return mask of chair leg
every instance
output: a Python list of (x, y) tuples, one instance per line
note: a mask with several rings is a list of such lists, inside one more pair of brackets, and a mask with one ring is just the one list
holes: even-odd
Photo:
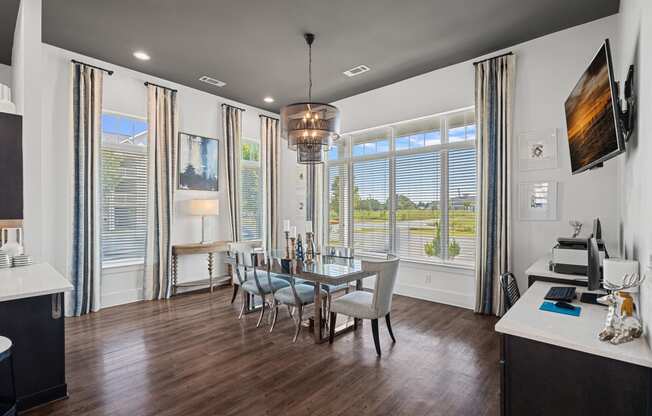
[(278, 306), (277, 304), (274, 308), (274, 312), (271, 325), (269, 332), (271, 333), (273, 330), (277, 320), (278, 312)]
[(246, 297), (247, 295), (245, 291), (243, 289), (242, 296), (242, 305), (238, 319), (241, 319), (244, 313), (246, 306)]
[(381, 353), (379, 341), (378, 323), (378, 319), (373, 319), (371, 320), (372, 328), (372, 332), (375, 346), (376, 350), (378, 356), (381, 356)]
[(239, 289), (239, 285), (235, 284), (233, 284), (233, 292), (231, 302), (231, 304), (234, 303), (235, 300)]
[(261, 311), (260, 314), (256, 327), (258, 328), (261, 324), (264, 316), (266, 303), (266, 300), (264, 295), (262, 295)]
[(333, 312), (330, 312), (330, 316), (329, 337), (329, 343), (332, 344), (334, 340), (335, 332), (335, 326), (337, 317), (337, 313)]
[(292, 308), (289, 304), (287, 306), (286, 304), (288, 311), (289, 315), (292, 319), (293, 317), (293, 312)]
[(393, 343), (396, 343), (396, 340), (393, 333), (390, 318), (390, 313), (387, 313), (386, 317), (385, 315), (386, 325)]
[(295, 343), (297, 339), (301, 329), (302, 322), (302, 318), (303, 306), (299, 304), (298, 309), (298, 319), (296, 322), (296, 329), (295, 334), (293, 339), (293, 343)]

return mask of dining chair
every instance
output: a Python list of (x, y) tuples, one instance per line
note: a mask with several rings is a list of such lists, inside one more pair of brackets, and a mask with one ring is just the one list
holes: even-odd
[[(227, 264), (232, 265), (235, 269), (235, 254), (234, 245), (239, 244), (240, 249), (246, 246), (250, 246), (252, 251), (263, 249), (262, 248), (263, 243), (262, 240), (249, 240), (245, 242), (233, 243), (228, 243), (227, 260)], [(234, 275), (233, 282), (233, 291), (231, 301), (233, 304), (235, 300), (239, 291), (240, 284), (238, 279)]]
[[(295, 269), (293, 263), (289, 269), (289, 286), (275, 289), (273, 294), (274, 300), (274, 312), (270, 332), (273, 330), (277, 319), (279, 305), (284, 305), (288, 306), (288, 310), (295, 307), (297, 311), (297, 316), (295, 320), (294, 314), (290, 313), (291, 318), (295, 321), (295, 333), (293, 339), (295, 343), (301, 330), (303, 315), (303, 311), (306, 306), (314, 303), (314, 296), (315, 290), (314, 285), (303, 283), (303, 280), (295, 278), (293, 271)], [(327, 292), (321, 288), (320, 299), (325, 300), (327, 296)], [(325, 303), (323, 300), (320, 305), (314, 305), (315, 308), (320, 307), (325, 309)], [(279, 261), (275, 259), (267, 261), (270, 266), (272, 261)], [(271, 279), (271, 274), (268, 274), (268, 279)], [(315, 322), (315, 326), (320, 324)]]
[[(247, 296), (257, 296), (261, 298), (261, 309), (258, 321), (256, 327), (260, 327), (265, 313), (266, 309), (274, 304), (273, 295), (274, 291), (281, 288), (289, 286), (289, 281), (269, 272), (269, 266), (265, 264), (266, 258), (264, 252), (254, 252), (254, 248), (245, 243), (232, 243), (232, 249), (235, 255), (236, 267), (236, 274), (239, 284), (243, 291), (242, 296), (242, 307), (238, 319), (242, 319), (247, 301)], [(259, 268), (266, 268), (267, 270), (262, 272), (265, 276), (259, 276)]]
[(517, 282), (512, 272), (506, 272), (501, 275), (500, 279), (500, 283), (503, 293), (505, 300), (505, 311), (509, 310), (516, 302), (520, 297), (520, 293)]
[(392, 330), (390, 316), (393, 294), (398, 272), (399, 260), (396, 256), (388, 256), (388, 260), (376, 261), (362, 261), (362, 269), (376, 275), (375, 287), (373, 293), (360, 290), (355, 291), (333, 300), (330, 312), (330, 321), (329, 342), (332, 343), (335, 335), (335, 326), (338, 312), (357, 319), (371, 319), (372, 332), (377, 355), (381, 357), (378, 329), (378, 319), (384, 316), (391, 339), (395, 344), (396, 340)]

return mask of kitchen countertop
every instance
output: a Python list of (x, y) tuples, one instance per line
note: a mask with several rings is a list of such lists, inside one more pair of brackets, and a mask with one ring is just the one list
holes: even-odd
[(74, 288), (70, 282), (66, 279), (50, 265), (47, 263), (38, 263), (30, 266), (0, 269), (0, 302), (26, 298), (70, 291)]

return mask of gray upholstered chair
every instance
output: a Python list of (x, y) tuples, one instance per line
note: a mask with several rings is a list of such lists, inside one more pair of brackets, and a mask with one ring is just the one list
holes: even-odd
[(399, 259), (393, 256), (388, 256), (388, 260), (380, 261), (362, 261), (362, 269), (376, 274), (375, 288), (373, 293), (365, 291), (355, 291), (333, 300), (330, 312), (330, 330), (329, 342), (332, 343), (334, 338), (336, 318), (338, 313), (359, 319), (370, 319), (372, 324), (372, 332), (377, 355), (381, 355), (378, 330), (378, 319), (384, 317), (392, 341), (396, 342), (391, 326), (390, 316), (393, 294), (398, 272)]
[(265, 254), (260, 252), (255, 252), (252, 246), (245, 243), (233, 243), (231, 248), (235, 256), (237, 281), (242, 289), (242, 307), (238, 319), (241, 319), (247, 303), (246, 297), (251, 295), (260, 297), (262, 301), (260, 314), (256, 327), (261, 325), (265, 311), (269, 307), (273, 307), (274, 303), (273, 294), (275, 290), (289, 286), (290, 283), (286, 280), (269, 272), (269, 268), (266, 262)]
[[(295, 279), (293, 275), (289, 275), (289, 286), (275, 289), (273, 294), (274, 300), (274, 313), (270, 331), (272, 331), (276, 322), (278, 314), (278, 309), (279, 305), (287, 305), (289, 310), (292, 308), (296, 308), (298, 312), (296, 319), (291, 312), (290, 315), (294, 321), (295, 325), (295, 333), (292, 342), (296, 342), (301, 329), (304, 307), (310, 304), (314, 303), (314, 285), (302, 283), (302, 279)], [(321, 298), (326, 299), (327, 295), (326, 291), (321, 289)], [(325, 306), (324, 301), (322, 304), (313, 306), (316, 308)], [(289, 270), (294, 270), (293, 265)], [(271, 261), (279, 261), (277, 260), (268, 260)]]
[[(239, 249), (242, 250), (248, 246), (247, 251), (251, 251), (262, 250), (262, 246), (263, 244), (261, 240), (249, 240), (245, 242), (233, 243), (229, 243), (228, 247), (227, 258), (226, 262), (231, 265), (232, 269), (235, 270), (236, 259), (235, 258), (235, 252), (234, 248), (237, 243)], [(236, 276), (234, 270), (232, 278), (233, 291), (232, 296), (231, 303), (234, 303), (235, 300), (239, 291), (240, 283)]]

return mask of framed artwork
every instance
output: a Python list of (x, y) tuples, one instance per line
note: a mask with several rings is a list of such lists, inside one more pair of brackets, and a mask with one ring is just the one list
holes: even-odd
[(557, 146), (557, 129), (553, 128), (538, 131), (524, 132), (519, 134), (519, 169), (522, 171), (548, 169), (554, 169), (558, 167)]
[(557, 181), (542, 181), (519, 183), (519, 218), (523, 221), (553, 221), (557, 220)]
[(218, 178), (219, 174), (218, 155), (218, 140), (185, 133), (179, 133), (178, 182), (178, 189), (183, 190), (214, 191), (218, 191)]

